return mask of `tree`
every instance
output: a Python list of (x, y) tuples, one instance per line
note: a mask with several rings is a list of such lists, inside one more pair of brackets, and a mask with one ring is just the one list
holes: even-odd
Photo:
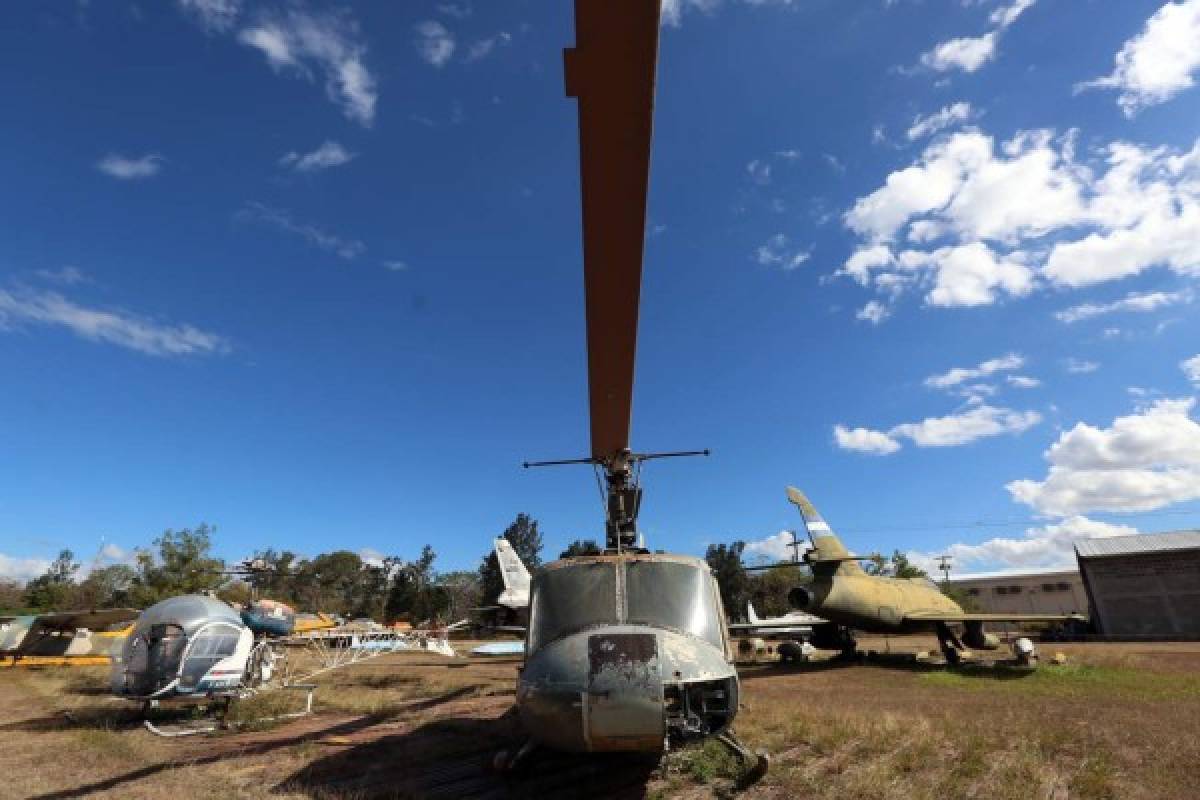
[(0, 579), (0, 612), (9, 612), (25, 610), (25, 587), (16, 581), (8, 579)]
[(166, 530), (154, 543), (158, 554), (146, 549), (136, 551), (137, 572), (129, 595), (134, 604), (144, 608), (170, 597), (186, 594), (194, 594), (216, 589), (224, 580), (220, 572), (224, 567), (224, 562), (211, 556), (211, 537), (216, 528), (202, 523), (194, 529)]
[(218, 598), (228, 604), (246, 607), (253, 601), (253, 590), (249, 583), (242, 580), (233, 580), (222, 585), (216, 592)]
[(446, 601), (446, 621), (451, 622), (465, 617), (469, 609), (480, 606), (481, 588), (478, 573), (473, 571), (454, 571), (448, 573), (440, 574), (437, 578), (437, 584), (445, 591)]
[(748, 575), (742, 563), (741, 558), (745, 548), (745, 542), (740, 540), (729, 544), (709, 545), (706, 552), (705, 559), (714, 573), (720, 590), (721, 598), (727, 614), (739, 617), (744, 613), (748, 591)]
[(433, 566), (437, 556), (430, 545), (425, 545), (419, 558), (413, 562), (404, 562), (396, 559), (397, 565), (392, 574), (392, 586), (388, 595), (387, 618), (392, 619), (406, 614), (414, 622), (438, 618), (449, 604), (448, 596), (437, 586)]
[(363, 582), (363, 562), (360, 556), (351, 551), (342, 550), (319, 555), (310, 561), (302, 562), (296, 571), (297, 595), (301, 605), (308, 610), (355, 616), (370, 614), (372, 610)]
[(73, 602), (74, 577), (81, 565), (74, 560), (74, 553), (65, 548), (51, 564), (45, 573), (32, 581), (26, 586), (25, 599), (27, 606), (44, 611), (57, 610), (64, 610)]
[(912, 564), (906, 554), (896, 549), (889, 560), (878, 553), (873, 553), (864, 568), (868, 574), (878, 576), (888, 576), (905, 579), (912, 578), (928, 577), (927, 572)]
[(582, 540), (576, 539), (560, 554), (559, 558), (567, 558), (579, 556), (592, 556), (601, 554), (602, 550), (596, 541), (590, 539), (586, 540)]
[(95, 609), (121, 607), (129, 604), (129, 593), (137, 574), (131, 566), (124, 564), (115, 564), (106, 567), (95, 569), (78, 586), (75, 591), (75, 604), (80, 608)]
[[(512, 524), (501, 535), (509, 541), (517, 555), (531, 574), (536, 573), (541, 565), (540, 553), (543, 547), (542, 536), (538, 529), (538, 522), (526, 514), (521, 512)], [(483, 602), (494, 603), (504, 586), (497, 558), (493, 548), (484, 557), (479, 572)]]
[(811, 581), (811, 571), (806, 565), (780, 567), (761, 571), (748, 577), (748, 595), (753, 601), (757, 612), (763, 617), (783, 615), (792, 610), (788, 595), (793, 588)]

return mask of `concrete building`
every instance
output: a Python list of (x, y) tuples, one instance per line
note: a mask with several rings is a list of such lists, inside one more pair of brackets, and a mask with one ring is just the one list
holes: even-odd
[(1031, 569), (959, 575), (948, 580), (951, 586), (961, 590), (978, 611), (989, 613), (1009, 613), (1088, 614), (1088, 598), (1079, 570), (1057, 568), (1048, 570)]
[(1088, 539), (1075, 543), (1076, 554), (1092, 610), (1094, 626), (1099, 633), (1109, 635), (1178, 636), (1200, 636), (1200, 531), (1177, 532)]

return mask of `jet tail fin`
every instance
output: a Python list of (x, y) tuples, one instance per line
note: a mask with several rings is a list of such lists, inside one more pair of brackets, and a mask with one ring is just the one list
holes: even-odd
[(498, 604), (511, 608), (522, 608), (529, 605), (530, 574), (508, 540), (499, 536), (493, 543), (505, 588), (498, 598)]
[(748, 619), (750, 623), (755, 624), (761, 622), (754, 608), (752, 603), (748, 602), (747, 608), (748, 614)]
[(806, 531), (813, 545), (813, 549), (806, 557), (806, 561), (813, 566), (815, 576), (823, 568), (831, 574), (861, 574), (862, 570), (855, 557), (851, 555), (809, 499), (798, 488), (788, 486), (787, 491), (788, 499), (799, 509)]

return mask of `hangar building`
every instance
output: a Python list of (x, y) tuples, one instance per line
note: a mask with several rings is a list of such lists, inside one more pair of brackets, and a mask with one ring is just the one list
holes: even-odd
[(980, 612), (993, 613), (1086, 614), (1088, 610), (1088, 597), (1079, 571), (1072, 569), (1055, 569), (1051, 570), (1013, 570), (998, 572), (966, 574), (951, 578), (948, 582), (951, 587), (961, 590), (971, 604)]
[(1177, 636), (1200, 636), (1200, 531), (1176, 532), (1087, 539), (1077, 542), (1075, 548), (1080, 570), (1090, 603), (1093, 623), (1098, 633), (1110, 635)]

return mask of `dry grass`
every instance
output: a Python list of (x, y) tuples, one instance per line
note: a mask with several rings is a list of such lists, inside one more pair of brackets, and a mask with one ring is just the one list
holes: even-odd
[[(748, 798), (792, 797), (1074, 799), (1195, 797), (1193, 768), (1200, 762), (1200, 645), (1079, 645), (1060, 648), (1072, 655), (1067, 668), (1046, 667), (1029, 676), (983, 670), (954, 672), (904, 667), (814, 665), (796, 672), (768, 665), (743, 668), (743, 708), (735, 726), (746, 744), (772, 753), (772, 770), (761, 783), (741, 794)], [(400, 796), (422, 795), (396, 781), (348, 787), (344, 778), (389, 769), (396, 775), (460, 768), (466, 774), (482, 773), (490, 749), (512, 743), (516, 732), (503, 710), (510, 706), (515, 667), (504, 663), (449, 670), (428, 657), (390, 656), (318, 680), (317, 717), (231, 734), (166, 742), (141, 730), (127, 705), (104, 695), (105, 669), (0, 672), (0, 798), (50, 797), (332, 799), (379, 796), (381, 785)], [(709, 743), (671, 755), (645, 785), (650, 796), (702, 798), (730, 796), (738, 766), (721, 745)], [(291, 711), (302, 702), (302, 694), (276, 693), (234, 708), (235, 720)], [(567, 790), (586, 794), (593, 786), (584, 780)]]

